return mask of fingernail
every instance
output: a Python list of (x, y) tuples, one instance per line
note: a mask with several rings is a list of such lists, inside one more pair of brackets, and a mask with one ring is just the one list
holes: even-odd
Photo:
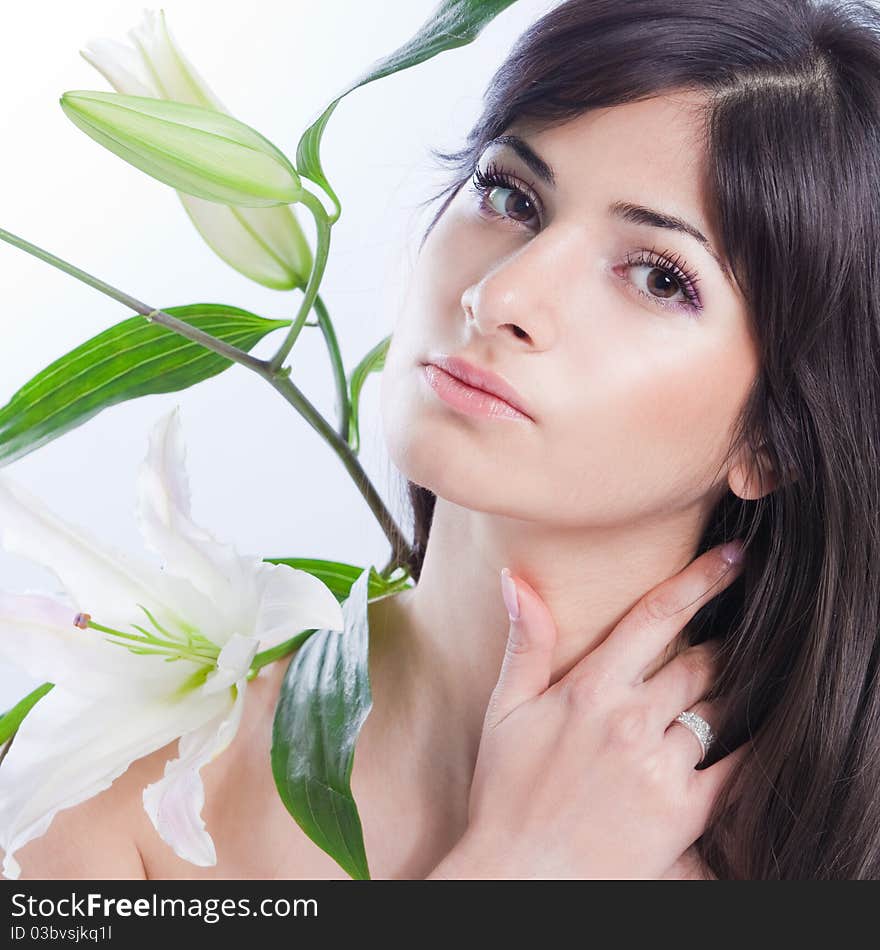
[(743, 543), (741, 539), (736, 539), (723, 545), (720, 550), (721, 556), (728, 562), (732, 564), (736, 564), (742, 559), (743, 553)]
[(505, 566), (501, 571), (501, 586), (503, 599), (511, 621), (519, 620), (520, 612), (517, 591), (509, 569)]

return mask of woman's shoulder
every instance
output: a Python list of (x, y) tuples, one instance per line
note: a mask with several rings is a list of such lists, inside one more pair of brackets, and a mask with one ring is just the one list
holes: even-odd
[(146, 879), (146, 873), (135, 834), (136, 804), (141, 800), (136, 786), (137, 777), (130, 768), (102, 791), (76, 804), (58, 811), (53, 817), (45, 833), (33, 839), (16, 851), (14, 857), (21, 869), (20, 880), (74, 879)]
[[(275, 879), (346, 878), (337, 864), (308, 838), (286, 809), (278, 793), (271, 767), (271, 745), (277, 699), (290, 658), (286, 657), (264, 667), (248, 685), (241, 722), (229, 746), (199, 770), (205, 796), (200, 816), (214, 845), (216, 864), (201, 867), (179, 857), (156, 831), (140, 802), (139, 814), (131, 819), (136, 841), (142, 855), (148, 879), (200, 879), (223, 880), (252, 878)], [(132, 764), (131, 777), (139, 798), (144, 787), (162, 777), (166, 761), (177, 756), (176, 743)]]
[[(45, 833), (27, 843), (14, 854), (21, 869), (20, 879), (149, 879), (151, 866), (163, 864), (166, 855), (179, 861), (167, 843), (160, 838), (143, 805), (143, 790), (163, 777), (167, 763), (178, 756), (178, 738), (135, 760), (103, 790), (83, 801), (60, 810), (53, 817)], [(224, 809), (238, 803), (237, 796), (243, 782), (233, 777), (249, 775), (248, 747), (256, 735), (271, 730), (272, 714), (270, 699), (278, 684), (271, 682), (278, 673), (278, 663), (264, 669), (249, 687), (242, 723), (230, 746), (217, 758), (201, 768), (200, 774), (206, 791), (203, 817), (214, 808)]]

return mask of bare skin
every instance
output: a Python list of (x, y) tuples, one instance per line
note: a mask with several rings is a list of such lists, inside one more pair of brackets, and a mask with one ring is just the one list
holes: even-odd
[[(357, 745), (352, 777), (373, 878), (426, 878), (463, 837), (486, 710), (504, 660), (509, 621), (500, 593), (499, 570), (505, 565), (541, 596), (558, 628), (548, 672), (555, 683), (599, 646), (644, 594), (691, 563), (707, 517), (727, 489), (747, 499), (761, 496), (775, 485), (762, 459), (724, 458), (735, 422), (758, 372), (757, 350), (742, 295), (707, 250), (684, 234), (621, 221), (604, 213), (611, 201), (629, 201), (680, 216), (698, 227), (717, 251), (717, 234), (705, 198), (697, 95), (682, 93), (590, 113), (544, 132), (520, 123), (513, 128), (555, 170), (556, 188), (544, 185), (509, 147), (492, 146), (478, 164), (483, 170), (494, 157), (519, 181), (535, 183), (540, 212), (505, 187), (495, 191), (491, 204), (504, 218), (488, 216), (466, 186), (460, 190), (420, 252), (382, 374), (382, 415), (389, 452), (400, 472), (438, 495), (422, 576), (415, 590), (371, 604), (370, 672), (374, 703)], [(250, 685), (243, 723), (230, 749), (202, 770), (207, 799), (202, 815), (217, 847), (218, 865), (200, 869), (178, 859), (156, 835), (139, 801), (142, 788), (160, 777), (174, 745), (139, 760), (105, 794), (57, 816), (49, 833), (20, 850), (22, 877), (279, 878), (345, 878), (345, 873), (301, 832), (278, 799), (268, 762), (274, 706), (286, 662), (271, 665)], [(462, 356), (507, 378), (523, 397), (530, 419), (467, 417), (440, 400), (425, 382), (422, 362), (435, 351)], [(677, 258), (699, 276), (700, 313), (687, 309), (681, 289), (652, 264), (626, 263), (651, 248)], [(98, 854), (58, 862), (98, 813), (106, 830)], [(691, 847), (670, 857), (661, 878), (705, 877)], [(653, 670), (680, 652), (684, 643), (675, 637), (657, 656)]]

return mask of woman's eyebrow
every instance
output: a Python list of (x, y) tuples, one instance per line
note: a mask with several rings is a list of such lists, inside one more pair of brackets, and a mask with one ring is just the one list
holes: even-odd
[[(733, 284), (732, 274), (727, 264), (715, 250), (704, 234), (695, 226), (683, 219), (674, 215), (629, 202), (617, 201), (608, 206), (608, 214), (630, 223), (675, 231), (686, 234), (696, 240), (717, 263), (728, 283)], [(552, 187), (556, 185), (555, 175), (551, 166), (539, 156), (525, 140), (515, 135), (501, 135), (488, 142), (486, 148), (493, 145), (510, 147), (522, 160), (543, 182)]]
[(631, 223), (676, 231), (690, 236), (696, 240), (717, 263), (726, 280), (732, 285), (733, 281), (731, 273), (726, 263), (714, 249), (703, 233), (693, 225), (683, 219), (670, 214), (628, 202), (616, 201), (609, 208), (609, 213)]
[(517, 136), (507, 134), (494, 138), (486, 144), (486, 148), (495, 145), (505, 145), (511, 148), (530, 168), (541, 180), (552, 187), (556, 184), (554, 173), (552, 169), (532, 148), (526, 141)]

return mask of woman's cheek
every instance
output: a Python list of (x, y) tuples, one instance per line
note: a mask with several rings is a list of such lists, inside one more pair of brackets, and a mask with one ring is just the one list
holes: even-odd
[(682, 371), (654, 372), (637, 371), (632, 365), (628, 372), (587, 376), (588, 384), (577, 389), (577, 398), (546, 413), (541, 438), (541, 461), (549, 491), (547, 504), (587, 520), (614, 522), (662, 508), (697, 490), (703, 490), (701, 474), (717, 463), (718, 431), (726, 428), (719, 419), (718, 404), (710, 405), (705, 401), (705, 380)]

